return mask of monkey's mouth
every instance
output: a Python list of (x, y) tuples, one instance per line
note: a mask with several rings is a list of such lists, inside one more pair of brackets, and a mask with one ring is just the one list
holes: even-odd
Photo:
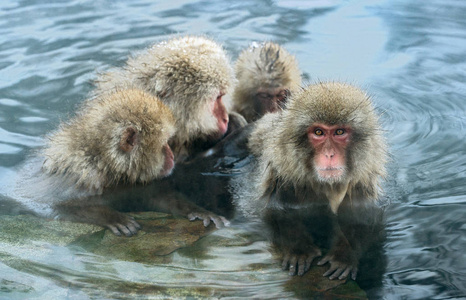
[(344, 176), (345, 170), (343, 167), (329, 167), (327, 168), (319, 168), (318, 167), (317, 172), (319, 176), (322, 180), (336, 180)]

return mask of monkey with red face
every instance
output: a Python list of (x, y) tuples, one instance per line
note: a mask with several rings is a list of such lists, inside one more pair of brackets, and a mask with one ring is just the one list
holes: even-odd
[(202, 218), (207, 226), (212, 220), (218, 227), (228, 223), (226, 219), (213, 214), (191, 203), (164, 181), (156, 180), (171, 175), (174, 165), (174, 155), (167, 141), (175, 134), (175, 121), (168, 107), (155, 97), (139, 89), (128, 89), (102, 95), (95, 101), (86, 102), (73, 119), (61, 125), (57, 131), (48, 136), (46, 144), (27, 165), (28, 169), (23, 170), (23, 180), (19, 180), (16, 191), (20, 202), (36, 215), (99, 225), (108, 228), (117, 235), (124, 234), (130, 237), (140, 229), (139, 223), (120, 211), (137, 210), (160, 210), (185, 216), (191, 219)]
[(230, 104), (228, 99), (224, 97), (230, 90), (235, 81), (232, 67), (229, 60), (222, 47), (212, 40), (201, 36), (186, 36), (172, 39), (158, 43), (136, 56), (129, 58), (124, 67), (111, 70), (99, 76), (95, 83), (97, 88), (94, 93), (99, 94), (114, 90), (115, 88), (134, 87), (141, 89), (157, 97), (170, 108), (175, 118), (177, 131), (169, 143), (175, 155), (176, 163), (188, 160), (196, 154), (210, 147), (223, 137), (229, 127), (241, 127), (246, 123), (242, 117), (237, 114), (232, 114), (232, 124), (229, 125), (230, 118), (228, 112)]
[(385, 176), (386, 146), (378, 120), (369, 97), (360, 90), (349, 85), (337, 83), (322, 83), (308, 86), (291, 97), (282, 112), (267, 115), (257, 122), (248, 141), (248, 147), (255, 157), (255, 162), (249, 168), (246, 176), (233, 179), (235, 198), (242, 212), (261, 216), (271, 231), (273, 243), (282, 254), (282, 266), (292, 274), (304, 274), (324, 249), (329, 248), (328, 252), (317, 264), (322, 265), (329, 263), (330, 267), (324, 275), (332, 279), (356, 278), (359, 260), (371, 239), (380, 230), (381, 211), (377, 204), (381, 179)]

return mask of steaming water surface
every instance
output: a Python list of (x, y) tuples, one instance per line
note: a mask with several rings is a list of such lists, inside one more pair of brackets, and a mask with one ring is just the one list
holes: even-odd
[[(56, 128), (60, 120), (67, 119), (91, 89), (89, 82), (97, 72), (123, 63), (130, 53), (175, 34), (208, 34), (223, 44), (233, 59), (252, 41), (272, 40), (281, 43), (297, 57), (309, 83), (324, 80), (341, 80), (361, 86), (373, 96), (382, 118), (391, 150), (390, 175), (385, 188), (385, 197), (391, 203), (387, 210), (387, 241), (384, 247), (387, 261), (382, 287), (369, 288), (370, 295), (392, 299), (438, 299), (466, 297), (466, 46), (466, 4), (461, 1), (435, 0), (426, 2), (413, 0), (375, 1), (159, 1), (146, 0), (126, 1), (53, 1), (26, 0), (0, 2), (0, 181), (2, 194), (6, 195), (17, 168), (31, 150), (41, 145), (42, 135)], [(238, 239), (238, 244), (227, 247), (217, 244), (208, 245), (203, 256), (176, 254), (169, 264), (143, 264), (121, 261), (53, 244), (12, 247), (0, 253), (0, 257), (14, 257), (20, 262), (13, 267), (0, 262), (0, 292), (0, 298), (59, 298), (84, 299), (96, 297), (149, 297), (161, 289), (204, 286), (212, 288), (213, 296), (294, 297), (298, 296), (282, 287), (288, 278), (271, 256), (266, 241), (249, 232), (247, 223), (212, 233), (213, 238), (230, 237)], [(259, 272), (249, 267), (254, 264), (266, 266)]]

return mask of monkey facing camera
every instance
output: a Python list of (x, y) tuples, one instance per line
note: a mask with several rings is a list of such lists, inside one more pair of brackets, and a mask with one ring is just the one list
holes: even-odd
[(377, 116), (369, 97), (362, 91), (352, 86), (338, 83), (319, 83), (305, 88), (291, 97), (285, 109), (279, 113), (267, 115), (258, 120), (247, 145), (256, 158), (243, 177), (234, 179), (235, 198), (241, 211), (262, 217), (270, 232), (273, 245), (278, 249), (282, 257), (282, 267), (292, 275), (302, 275), (309, 270), (312, 263), (325, 249), (329, 249), (317, 265), (329, 264), (329, 269), (323, 274), (331, 279), (356, 278), (359, 260), (374, 238), (381, 232), (382, 212), (377, 201), (380, 191), (380, 184), (385, 175), (386, 147)]

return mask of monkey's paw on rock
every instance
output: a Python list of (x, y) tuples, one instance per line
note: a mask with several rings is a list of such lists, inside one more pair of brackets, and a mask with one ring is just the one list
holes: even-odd
[(358, 271), (357, 266), (357, 260), (352, 257), (345, 259), (340, 259), (333, 254), (328, 254), (318, 262), (319, 266), (328, 263), (330, 264), (330, 268), (322, 276), (328, 276), (330, 280), (337, 279), (342, 280), (347, 278), (349, 274), (352, 280), (356, 280), (357, 272)]
[(211, 212), (206, 211), (204, 212), (193, 212), (188, 215), (188, 220), (193, 221), (197, 219), (203, 220), (203, 223), (206, 228), (212, 222), (215, 224), (216, 228), (221, 228), (230, 226), (230, 221), (228, 221), (225, 217), (221, 216), (219, 216)]
[(304, 254), (288, 253), (284, 255), (282, 263), (282, 270), (289, 270), (289, 275), (297, 275), (301, 276), (309, 270), (314, 259), (321, 256), (321, 252), (319, 248), (313, 246), (308, 253)]

